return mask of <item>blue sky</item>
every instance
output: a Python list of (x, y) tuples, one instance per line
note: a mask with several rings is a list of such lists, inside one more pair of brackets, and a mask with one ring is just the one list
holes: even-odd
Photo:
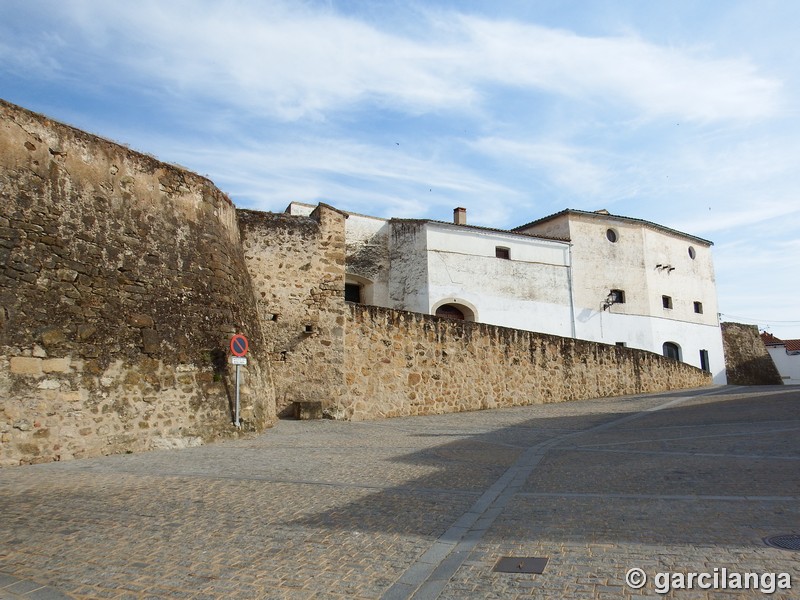
[(451, 219), (453, 206), (467, 206), (471, 224), (509, 228), (566, 208), (598, 210), (654, 221), (713, 241), (719, 300), (723, 320), (755, 323), (782, 338), (800, 338), (800, 114), (797, 33), (800, 29), (800, 1), (616, 1), (610, 0), (368, 1), (4, 0), (0, 3), (0, 97), (208, 176), (241, 207), (281, 212), (290, 201), (326, 202), (347, 210), (380, 216)]

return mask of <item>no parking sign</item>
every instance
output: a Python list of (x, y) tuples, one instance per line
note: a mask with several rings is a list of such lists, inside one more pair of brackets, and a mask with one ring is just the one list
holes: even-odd
[(230, 343), (230, 348), (233, 355), (237, 357), (244, 357), (247, 353), (249, 346), (248, 340), (244, 335), (240, 334), (236, 334), (231, 338)]
[(247, 358), (245, 358), (249, 347), (248, 339), (243, 334), (235, 334), (230, 341), (230, 349), (232, 354), (231, 363), (235, 365), (236, 369), (235, 374), (235, 406), (234, 423), (238, 429), (240, 426), (240, 380), (239, 367), (247, 364)]

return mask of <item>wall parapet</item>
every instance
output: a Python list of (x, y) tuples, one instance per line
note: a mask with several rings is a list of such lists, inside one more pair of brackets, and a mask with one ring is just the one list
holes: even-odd
[(478, 323), (450, 320), (422, 314), (348, 303), (345, 343), (345, 376), (346, 392), (339, 408), (342, 416), (356, 420), (399, 416), (433, 414), (655, 392), (711, 385), (711, 375), (697, 368), (645, 351)]

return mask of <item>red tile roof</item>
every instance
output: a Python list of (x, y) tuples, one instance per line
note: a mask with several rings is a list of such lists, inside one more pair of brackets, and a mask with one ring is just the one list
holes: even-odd
[(800, 339), (788, 340), (782, 340), (767, 332), (763, 332), (759, 335), (766, 346), (784, 346), (787, 353), (788, 352), (800, 352)]
[(785, 346), (787, 352), (800, 352), (800, 339), (796, 339), (792, 340), (784, 340)]
[(765, 345), (783, 345), (784, 341), (767, 332), (761, 332), (760, 336)]

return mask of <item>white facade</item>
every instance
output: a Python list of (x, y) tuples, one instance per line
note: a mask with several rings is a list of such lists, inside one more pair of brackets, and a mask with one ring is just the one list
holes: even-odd
[[(428, 314), (457, 309), (464, 318), (490, 324), (642, 349), (661, 354), (676, 353), (679, 360), (710, 371), (716, 383), (725, 383), (725, 367), (710, 242), (645, 221), (601, 213), (568, 210), (510, 231), (426, 220), (384, 219), (349, 213), (346, 223), (347, 282), (363, 303)], [(294, 214), (309, 214), (313, 206), (292, 204), (288, 210)]]
[(667, 343), (683, 362), (712, 371), (715, 383), (725, 383), (725, 363), (718, 311), (711, 242), (646, 221), (610, 215), (604, 211), (595, 213), (568, 210), (518, 228), (514, 231), (564, 236), (571, 240), (576, 321), (576, 337), (609, 344), (615, 343), (663, 354)]
[(800, 385), (800, 340), (788, 340), (783, 341), (779, 344), (766, 344), (768, 352), (778, 370), (784, 383), (788, 385)]

